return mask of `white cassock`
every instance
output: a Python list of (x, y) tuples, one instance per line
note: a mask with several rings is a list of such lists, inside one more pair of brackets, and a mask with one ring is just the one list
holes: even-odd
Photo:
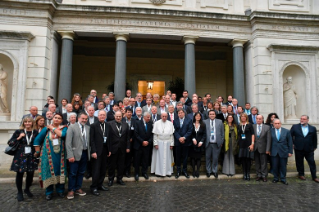
[(151, 169), (151, 173), (155, 173), (155, 175), (163, 176), (170, 175), (173, 173), (173, 164), (174, 160), (173, 155), (173, 150), (170, 149), (171, 146), (174, 146), (174, 139), (173, 135), (174, 131), (174, 127), (172, 122), (168, 121), (163, 122), (162, 120), (159, 120), (154, 123), (153, 129), (154, 137), (154, 146), (155, 146), (158, 145), (158, 150), (154, 147), (153, 148), (152, 160)]

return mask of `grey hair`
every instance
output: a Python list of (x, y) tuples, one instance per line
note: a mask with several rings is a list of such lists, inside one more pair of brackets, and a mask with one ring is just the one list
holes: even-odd
[(105, 100), (109, 98), (109, 96), (105, 96), (103, 100)]
[(192, 104), (191, 107), (192, 109), (195, 105), (198, 109), (198, 105), (196, 104)]
[(256, 111), (259, 112), (258, 108), (255, 106), (251, 107), (251, 110), (254, 109), (258, 110)]
[(152, 115), (148, 112), (144, 112), (143, 116), (145, 117), (146, 116), (150, 116)]
[(67, 121), (69, 122), (70, 121), (70, 117), (73, 116), (77, 117), (77, 114), (75, 112), (71, 112), (68, 117), (67, 119), (69, 119)]
[(87, 109), (89, 109), (91, 107), (94, 109), (94, 107), (93, 106), (88, 106)]
[(109, 92), (108, 95), (112, 94), (113, 96), (114, 94), (114, 92)]
[(262, 120), (264, 120), (264, 116), (260, 114), (255, 117), (261, 116), (262, 118)]
[(301, 115), (301, 117), (307, 117), (308, 121), (309, 120), (309, 116), (307, 115)]
[(108, 113), (104, 110), (99, 110), (98, 115), (102, 112), (104, 112), (106, 114)]
[(88, 98), (93, 97), (94, 99), (94, 96), (92, 95), (88, 95), (87, 99)]
[(179, 101), (175, 104), (177, 105), (182, 104), (183, 106), (183, 102)]
[(272, 121), (275, 122), (277, 120), (279, 120), (281, 124), (281, 122), (280, 119), (276, 118)]

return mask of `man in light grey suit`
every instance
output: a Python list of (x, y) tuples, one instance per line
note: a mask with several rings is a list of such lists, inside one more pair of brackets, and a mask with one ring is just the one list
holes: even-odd
[(206, 133), (207, 137), (205, 146), (206, 148), (206, 163), (207, 177), (210, 177), (211, 174), (213, 174), (215, 178), (218, 178), (218, 160), (224, 140), (224, 126), (221, 120), (217, 119), (216, 120), (216, 115), (214, 110), (210, 110), (208, 116), (209, 114), (209, 119), (203, 121), (206, 125)]
[(69, 169), (70, 167), (69, 173), (68, 180), (69, 178), (68, 187), (68, 192), (67, 199), (74, 199), (74, 193), (84, 197), (87, 194), (80, 188), (82, 187), (83, 177), (86, 170), (87, 162), (90, 158), (90, 127), (86, 125), (88, 119), (88, 115), (82, 111), (78, 117), (78, 123), (69, 126), (68, 131), (66, 137), (66, 146), (67, 158), (69, 162)]
[(147, 112), (151, 113), (152, 103), (152, 99), (151, 98), (147, 98), (146, 101), (146, 105), (142, 107), (142, 113), (143, 115), (146, 111)]
[(267, 182), (268, 169), (267, 168), (267, 154), (270, 154), (271, 144), (271, 134), (270, 127), (266, 125), (263, 124), (264, 118), (262, 115), (257, 115), (256, 120), (256, 124), (253, 124), (254, 131), (255, 135), (254, 155), (256, 171), (257, 176), (256, 181), (264, 180), (263, 181), (263, 182)]

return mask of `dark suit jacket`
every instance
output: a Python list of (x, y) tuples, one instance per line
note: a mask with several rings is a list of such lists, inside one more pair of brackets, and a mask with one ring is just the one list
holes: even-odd
[(185, 105), (190, 106), (191, 106), (192, 102), (192, 100), (188, 97), (186, 101), (185, 100)]
[[(146, 100), (144, 103), (143, 99), (140, 105), (141, 108), (146, 105)], [(135, 107), (138, 107), (138, 103), (136, 101), (135, 103)]]
[(133, 114), (132, 115), (134, 118), (136, 116), (135, 109), (136, 107), (134, 105), (134, 111), (133, 109), (132, 106), (128, 106), (126, 107), (125, 108), (125, 109), (130, 108), (133, 110)]
[[(108, 150), (107, 152), (109, 152), (110, 147), (110, 143), (109, 132), (110, 127), (108, 123), (104, 123), (105, 125), (105, 133), (103, 136), (103, 132), (101, 128), (100, 122), (99, 121), (94, 123), (90, 126), (90, 136), (91, 154), (96, 153), (98, 157), (101, 156), (103, 148), (104, 147), (106, 146)], [(104, 136), (107, 137), (106, 145), (104, 145)]]
[(278, 153), (280, 158), (287, 158), (289, 153), (292, 154), (293, 154), (293, 146), (292, 139), (290, 131), (284, 128), (281, 128), (280, 139), (278, 140), (276, 135), (275, 128), (272, 128), (271, 131), (272, 145), (271, 146), (271, 156), (276, 156)]
[[(174, 145), (177, 146), (191, 146), (192, 142), (191, 139), (192, 139), (191, 135), (192, 136), (193, 125), (192, 120), (186, 117), (185, 116), (184, 121), (181, 129), (180, 124), (180, 119), (178, 118), (175, 119), (173, 123), (174, 125), (175, 130), (174, 135)], [(179, 138), (181, 137), (185, 137), (185, 143), (183, 144), (180, 143)]]
[[(187, 113), (187, 118), (191, 119), (192, 122), (194, 117), (193, 114), (194, 113), (189, 113), (188, 115)], [(206, 120), (204, 118), (204, 115), (201, 113), (202, 120)], [(205, 117), (206, 117), (207, 116), (205, 116)]]
[(291, 135), (293, 139), (294, 148), (297, 150), (303, 150), (307, 152), (311, 152), (315, 150), (317, 147), (317, 141), (318, 143), (317, 136), (317, 131), (316, 127), (312, 126), (308, 124), (308, 133), (305, 138), (302, 131), (302, 129), (301, 124), (297, 124), (293, 125), (290, 131)]
[(116, 113), (112, 110), (108, 112), (107, 115), (107, 121), (109, 122), (115, 120), (114, 114)]
[(129, 127), (127, 123), (126, 122), (122, 123), (124, 122), (121, 123), (122, 127), (121, 132), (121, 138), (118, 131), (118, 130), (116, 126), (116, 121), (114, 120), (110, 122), (108, 122), (108, 123), (110, 127), (109, 130), (109, 135), (110, 147), (109, 152), (110, 150), (111, 154), (115, 154), (117, 153), (119, 149), (121, 149), (125, 151), (125, 149), (130, 149), (130, 144)]
[[(172, 113), (174, 114), (174, 120), (178, 118), (178, 114), (176, 112)], [(167, 120), (171, 121), (171, 118), (169, 113), (168, 112), (168, 116)]]
[(258, 139), (257, 132), (257, 124), (254, 124), (253, 126), (254, 130), (255, 140), (254, 151), (258, 150), (259, 153), (263, 153), (270, 152), (271, 148), (271, 134), (270, 127), (264, 124), (262, 124), (261, 132), (259, 137)]
[(99, 98), (97, 97), (96, 96), (94, 103), (98, 103), (99, 102)]
[[(249, 116), (248, 114), (249, 123), (253, 124), (257, 124), (253, 122), (252, 114), (250, 114)], [(258, 115), (257, 113), (256, 116)]]
[[(222, 121), (223, 124), (226, 119), (224, 117), (223, 113), (221, 113), (216, 115), (216, 119), (218, 119)], [(227, 115), (228, 115), (228, 114), (227, 113)], [(226, 115), (226, 117), (227, 117), (227, 116)]]
[[(156, 115), (156, 121), (160, 120), (161, 119), (161, 115), (157, 114)], [(151, 120), (150, 120), (153, 124), (155, 122), (153, 118), (153, 114), (151, 114)]]
[(153, 135), (152, 131), (153, 129), (153, 125), (151, 121), (150, 120), (147, 124), (146, 122), (147, 128), (147, 132), (145, 128), (144, 122), (142, 119), (141, 121), (137, 121), (135, 131), (135, 139), (136, 137), (134, 144), (134, 149), (138, 150), (142, 145), (143, 141), (148, 141), (149, 143), (148, 147), (149, 146), (153, 147)]
[[(94, 122), (93, 123), (99, 122), (98, 118), (94, 116)], [(89, 117), (88, 115), (88, 120), (86, 124), (86, 125), (90, 126)]]
[[(196, 139), (197, 143), (197, 145), (192, 144), (192, 145), (194, 148), (194, 150), (198, 152), (199, 151), (204, 151), (206, 144), (205, 146), (206, 140), (206, 124), (203, 123), (200, 127), (198, 131), (197, 132), (196, 134), (195, 127), (193, 127), (192, 135), (192, 139)], [(202, 146), (200, 147), (198, 147), (198, 146), (200, 142), (202, 142)]]
[[(134, 136), (135, 132), (136, 124), (138, 121), (132, 117), (131, 120), (131, 125), (129, 127), (129, 138), (132, 139), (131, 146), (131, 149), (133, 145), (132, 144), (133, 144), (135, 139), (135, 134)], [(126, 118), (124, 118), (123, 117), (122, 122), (127, 123), (126, 120)]]

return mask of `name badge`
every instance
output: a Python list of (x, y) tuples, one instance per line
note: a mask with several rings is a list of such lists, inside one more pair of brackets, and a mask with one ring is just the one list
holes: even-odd
[(59, 145), (59, 143), (58, 139), (53, 139), (53, 146)]
[(246, 138), (245, 134), (241, 134), (241, 137), (244, 141)]
[(214, 131), (211, 131), (211, 136), (214, 136)]
[(134, 130), (134, 127), (132, 125), (131, 130)]
[(104, 137), (104, 143), (106, 143), (107, 137)]
[(31, 147), (27, 146), (25, 148), (25, 154), (30, 154), (31, 152)]

